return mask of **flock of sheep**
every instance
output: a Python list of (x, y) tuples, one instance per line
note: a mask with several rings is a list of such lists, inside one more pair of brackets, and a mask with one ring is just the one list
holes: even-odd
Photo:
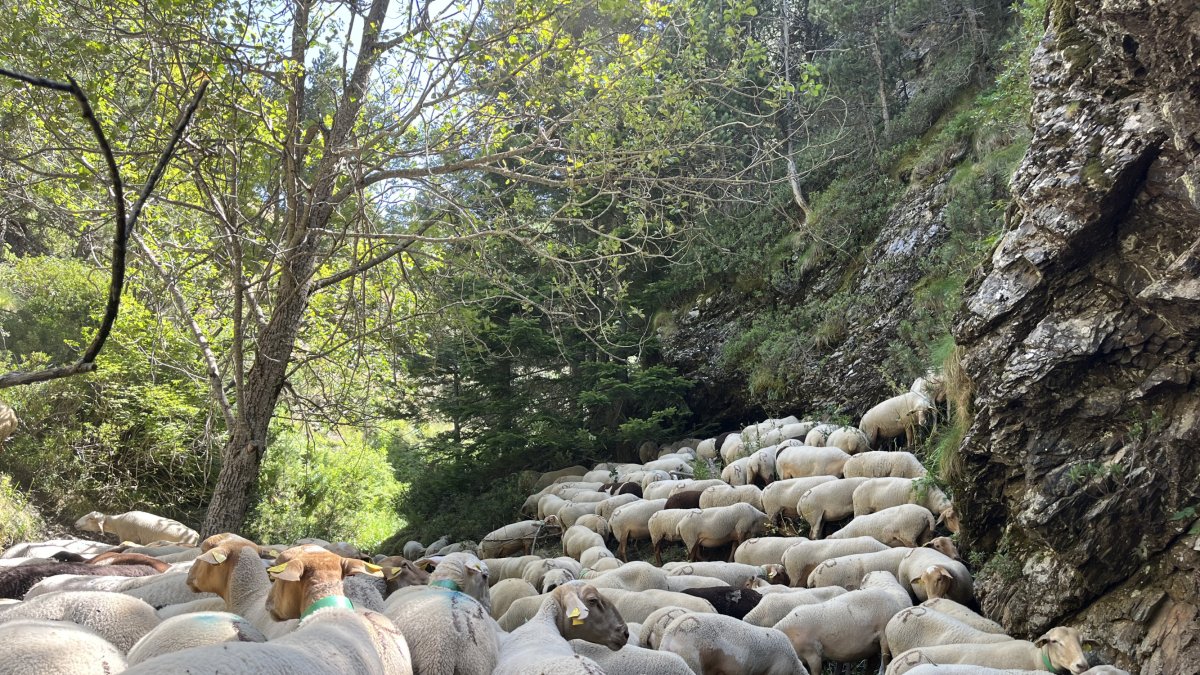
[[(900, 450), (871, 450), (912, 433), (940, 399), (936, 377), (915, 382), (913, 391), (875, 406), (856, 429), (787, 418), (755, 424), (738, 433), (640, 449), (640, 463), (575, 467), (542, 475), (521, 511), (528, 517), (471, 542), (406, 543), (402, 556), (370, 558), (347, 544), (308, 539), (286, 547), (263, 545), (229, 533), (202, 540), (182, 524), (139, 511), (110, 517), (97, 512), (80, 518), (76, 528), (114, 536), (121, 545), (68, 539), (18, 545), (0, 555), (0, 619), (0, 675), (11, 673), (311, 673), (453, 675), (616, 675), (817, 674), (828, 664), (864, 661), (888, 674), (1125, 673), (1108, 665), (1091, 666), (1078, 630), (1058, 626), (1032, 642), (1014, 639), (978, 612), (970, 573), (939, 526), (956, 533), (959, 524), (949, 497), (923, 479), (925, 470), (914, 455)], [(721, 479), (695, 480), (693, 469), (721, 457)], [(781, 523), (804, 520), (809, 536), (769, 536)], [(658, 564), (628, 560), (629, 546), (648, 542)], [(679, 543), (688, 560), (661, 564), (665, 547)], [(562, 557), (534, 555), (561, 546)]]

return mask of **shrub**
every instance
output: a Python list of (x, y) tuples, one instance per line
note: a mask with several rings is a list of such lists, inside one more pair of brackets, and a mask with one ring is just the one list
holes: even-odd
[(258, 488), (261, 496), (248, 525), (249, 535), (261, 541), (288, 542), (307, 537), (316, 537), (332, 541), (344, 540), (370, 551), (405, 524), (395, 511), (404, 486), (395, 478), (385, 446), (367, 441), (357, 432), (339, 428), (336, 434), (307, 434), (300, 427), (287, 427), (277, 431), (264, 460)]
[(17, 543), (45, 539), (46, 525), (39, 512), (30, 502), (27, 496), (17, 489), (10, 476), (0, 474), (0, 551)]

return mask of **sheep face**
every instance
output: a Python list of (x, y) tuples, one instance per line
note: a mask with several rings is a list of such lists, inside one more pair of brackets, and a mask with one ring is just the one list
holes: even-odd
[(1058, 670), (1067, 670), (1076, 675), (1085, 672), (1090, 667), (1084, 653), (1079, 630), (1067, 627), (1057, 627), (1052, 629), (1035, 641), (1035, 645), (1041, 648), (1044, 657), (1052, 667)]
[(579, 639), (606, 646), (613, 651), (618, 651), (628, 642), (629, 634), (627, 625), (616, 607), (604, 598), (593, 585), (582, 582), (571, 582), (558, 587), (553, 591), (553, 596), (562, 608), (559, 630), (565, 640)]
[(211, 548), (195, 559), (186, 579), (187, 586), (194, 592), (199, 593), (208, 592), (216, 594), (226, 601), (230, 602), (230, 581), (239, 558), (244, 552), (248, 555), (256, 555), (257, 551), (255, 544), (242, 544), (231, 542)]
[(417, 566), (412, 562), (401, 556), (388, 556), (375, 562), (383, 569), (388, 594), (403, 587), (426, 585), (431, 575)]
[(357, 573), (365, 573), (374, 576), (383, 576), (382, 568), (357, 559), (344, 558), (326, 550), (306, 550), (302, 547), (296, 547), (283, 552), (277, 560), (283, 562), (267, 570), (273, 582), (265, 604), (272, 617), (278, 620), (298, 619), (308, 606), (325, 597), (343, 594), (342, 578)]
[(952, 539), (946, 537), (937, 537), (926, 543), (924, 547), (933, 549), (954, 560), (961, 560), (958, 550)]
[(948, 530), (952, 533), (959, 533), (961, 526), (961, 521), (955, 509), (951, 506), (940, 513), (937, 522), (938, 524), (945, 523)]
[(552, 569), (544, 575), (542, 585), (542, 593), (549, 593), (563, 584), (574, 580), (574, 577), (570, 571), (565, 569)]
[(932, 565), (925, 569), (919, 578), (911, 581), (915, 585), (919, 585), (924, 588), (927, 598), (931, 599), (940, 598), (948, 598), (954, 584), (954, 578), (950, 572), (940, 565)]
[(98, 511), (93, 511), (80, 518), (74, 525), (75, 529), (86, 531), (104, 533), (104, 527), (105, 515)]

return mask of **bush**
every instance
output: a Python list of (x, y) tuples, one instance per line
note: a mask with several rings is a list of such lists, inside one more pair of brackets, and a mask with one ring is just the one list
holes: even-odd
[[(128, 293), (122, 301), (121, 316), (92, 374), (9, 389), (6, 398), (23, 422), (0, 456), (0, 470), (10, 473), (15, 483), (30, 492), (50, 520), (72, 523), (79, 515), (95, 509), (117, 512), (141, 508), (191, 524), (198, 523), (212, 483), (215, 449), (221, 437), (207, 433), (213, 428), (213, 413), (205, 384), (192, 381), (185, 372), (203, 372), (191, 341), (156, 316), (158, 312)], [(77, 344), (89, 341), (96, 314), (103, 308), (104, 275), (78, 261), (49, 258), (25, 258), (0, 265), (0, 286), (6, 291), (0, 305), (8, 338), (0, 355), (0, 372), (16, 368), (32, 370), (74, 358)]]
[(45, 539), (46, 525), (40, 514), (24, 494), (17, 489), (10, 476), (0, 474), (0, 551), (17, 543)]
[(261, 497), (247, 526), (251, 537), (260, 541), (282, 543), (308, 537), (347, 541), (365, 550), (372, 550), (405, 524), (395, 511), (404, 486), (395, 478), (386, 449), (380, 444), (367, 442), (359, 433), (341, 428), (337, 434), (306, 434), (301, 427), (287, 427), (277, 431), (264, 460), (258, 487)]

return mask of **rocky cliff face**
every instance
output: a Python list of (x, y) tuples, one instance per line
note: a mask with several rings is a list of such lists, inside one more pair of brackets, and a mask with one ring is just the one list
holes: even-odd
[(1033, 638), (1056, 624), (1076, 625), (1103, 644), (1103, 656), (1138, 673), (1200, 673), (1200, 396), (1197, 373), (1200, 354), (1200, 6), (1193, 0), (1054, 0), (1044, 41), (1032, 60), (1034, 142), (1013, 179), (1014, 206), (1006, 232), (990, 259), (968, 285), (967, 303), (955, 326), (956, 341), (966, 348), (963, 364), (975, 387), (975, 419), (961, 450), (967, 471), (955, 494), (964, 511), (966, 543), (986, 564), (977, 585), (986, 610), (1013, 631)]

